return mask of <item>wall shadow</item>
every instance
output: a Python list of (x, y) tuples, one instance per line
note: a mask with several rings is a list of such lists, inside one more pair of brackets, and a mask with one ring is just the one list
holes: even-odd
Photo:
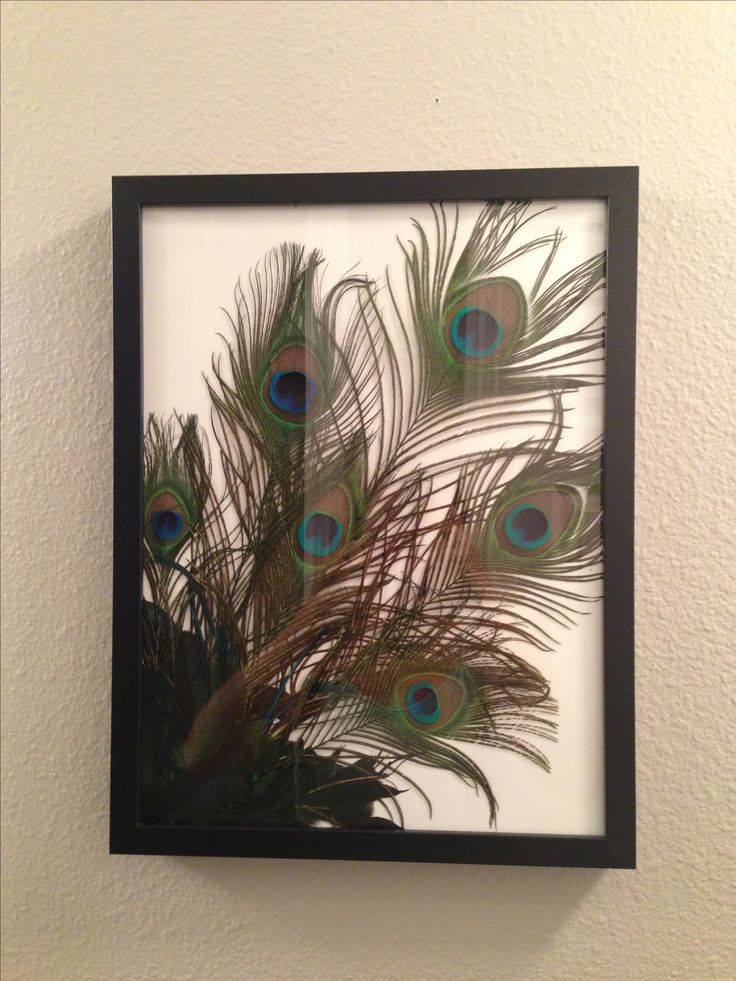
[(376, 970), (383, 967), (388, 977), (434, 977), (431, 965), (445, 965), (440, 977), (494, 977), (494, 963), (502, 964), (504, 979), (523, 979), (603, 875), (603, 870), (431, 865), (405, 863), (183, 858), (175, 860), (186, 874), (219, 891), (234, 910), (240, 908), (247, 920), (267, 910), (278, 919), (278, 931), (293, 950), (318, 950), (321, 962), (344, 959), (346, 978), (378, 977)]

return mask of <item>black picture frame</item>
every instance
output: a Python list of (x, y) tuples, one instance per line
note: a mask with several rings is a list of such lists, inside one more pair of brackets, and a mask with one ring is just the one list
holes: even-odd
[[(634, 667), (634, 409), (638, 178), (637, 167), (288, 175), (136, 176), (112, 178), (114, 351), (114, 537), (110, 853), (121, 854), (287, 857), (515, 865), (635, 868)], [(604, 198), (608, 213), (605, 366), (605, 421), (603, 459), (605, 835), (593, 837), (420, 831), (164, 826), (141, 824), (138, 814), (139, 668), (141, 647), (142, 513), (142, 356), (141, 209), (147, 206), (221, 206), (251, 204), (366, 203)]]

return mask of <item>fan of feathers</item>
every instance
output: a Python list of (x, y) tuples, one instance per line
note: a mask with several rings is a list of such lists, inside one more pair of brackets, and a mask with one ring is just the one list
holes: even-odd
[[(377, 281), (352, 273), (325, 290), (323, 257), (297, 244), (280, 244), (236, 287), (230, 334), (205, 379), (212, 410), (208, 440), (195, 415), (149, 416), (145, 436), (143, 642), (141, 673), (140, 817), (150, 823), (402, 829), (401, 794), (409, 791), (432, 803), (417, 774), (443, 769), (484, 795), (492, 828), (499, 808), (488, 776), (468, 751), (475, 744), (501, 749), (548, 769), (543, 742), (555, 738), (556, 704), (544, 675), (517, 651), (551, 652), (586, 604), (596, 600), (601, 567), (600, 439), (576, 449), (565, 448), (567, 400), (602, 380), (604, 253), (596, 254), (554, 278), (550, 272), (564, 236), (559, 231), (532, 237), (540, 206), (516, 201), (487, 203), (462, 241), (457, 207), (435, 205), (400, 244), (401, 272)], [(508, 271), (521, 257), (536, 270), (524, 288)]]

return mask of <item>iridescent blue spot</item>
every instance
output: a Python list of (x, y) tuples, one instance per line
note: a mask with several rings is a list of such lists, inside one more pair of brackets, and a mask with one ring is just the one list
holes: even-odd
[(269, 382), (269, 396), (274, 406), (281, 411), (293, 415), (301, 415), (307, 412), (313, 404), (318, 394), (318, 386), (316, 381), (301, 371), (295, 370), (274, 371)]
[(413, 719), (422, 724), (429, 725), (437, 722), (440, 716), (440, 708), (439, 699), (435, 688), (429, 681), (421, 681), (413, 684), (409, 687), (406, 697), (407, 707)]
[(532, 504), (519, 504), (511, 510), (504, 520), (504, 531), (510, 542), (518, 548), (530, 550), (536, 549), (547, 543), (551, 536), (552, 529), (547, 517), (540, 508)]
[(184, 526), (184, 517), (179, 513), (172, 510), (162, 510), (153, 512), (151, 519), (151, 526), (154, 533), (161, 541), (168, 542), (174, 541), (182, 533)]
[(472, 358), (480, 358), (489, 356), (497, 350), (503, 339), (504, 331), (502, 326), (496, 317), (486, 311), (474, 306), (464, 306), (457, 312), (452, 321), (450, 332), (451, 339), (457, 350), (464, 356)]
[(322, 512), (314, 511), (307, 514), (301, 522), (297, 534), (298, 542), (302, 550), (307, 554), (319, 557), (323, 557), (332, 554), (340, 543), (343, 535), (343, 525), (341, 521), (332, 515)]

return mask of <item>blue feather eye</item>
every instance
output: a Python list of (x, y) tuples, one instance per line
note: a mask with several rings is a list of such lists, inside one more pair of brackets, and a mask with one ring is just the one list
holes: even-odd
[(170, 543), (176, 539), (181, 533), (184, 527), (184, 519), (181, 513), (168, 509), (166, 510), (156, 511), (151, 514), (151, 528), (154, 534), (164, 542)]
[(292, 344), (282, 349), (272, 361), (264, 381), (263, 396), (271, 412), (282, 421), (294, 424), (300, 424), (304, 422), (308, 413), (315, 411), (319, 408), (322, 382), (318, 362), (308, 349), (300, 344)]
[(335, 560), (349, 539), (353, 515), (351, 499), (344, 487), (338, 485), (313, 501), (295, 529), (295, 549), (298, 556), (307, 564), (313, 566), (327, 565)]
[(298, 531), (298, 542), (304, 554), (322, 558), (332, 554), (340, 543), (343, 533), (343, 523), (333, 515), (318, 511), (311, 511), (301, 522)]
[(187, 508), (182, 498), (171, 488), (157, 493), (146, 507), (146, 533), (150, 542), (160, 554), (165, 555), (175, 552), (188, 537), (192, 522), (187, 513)]
[(445, 343), (454, 361), (461, 366), (491, 365), (501, 363), (507, 351), (513, 348), (526, 318), (526, 303), (520, 286), (515, 280), (508, 278), (495, 278), (470, 291), (450, 309), (445, 319), (444, 330)]
[(463, 706), (467, 704), (468, 698), (464, 685), (450, 674), (434, 672), (406, 677), (400, 684), (398, 694), (399, 704), (405, 712), (408, 722), (424, 728), (437, 729), (443, 727), (456, 718)]
[(504, 523), (504, 532), (511, 543), (519, 548), (529, 550), (539, 548), (548, 542), (552, 532), (550, 523), (543, 510), (531, 504), (520, 504), (513, 508), (506, 517)]
[(317, 382), (303, 372), (292, 370), (273, 372), (269, 383), (269, 394), (273, 405), (285, 413), (292, 415), (301, 415), (306, 413), (315, 402), (318, 392)]
[(421, 681), (413, 684), (409, 687), (406, 697), (407, 708), (412, 718), (420, 724), (429, 725), (437, 721), (440, 716), (440, 705), (437, 692), (431, 682)]
[(496, 522), (496, 534), (499, 544), (506, 552), (521, 557), (541, 554), (557, 543), (572, 528), (581, 511), (582, 503), (579, 495), (574, 489), (560, 487), (540, 490), (517, 498), (503, 509)]
[(493, 353), (503, 341), (504, 331), (502, 326), (494, 315), (477, 307), (465, 305), (457, 312), (451, 322), (450, 335), (455, 348), (466, 357), (473, 358), (483, 358)]

